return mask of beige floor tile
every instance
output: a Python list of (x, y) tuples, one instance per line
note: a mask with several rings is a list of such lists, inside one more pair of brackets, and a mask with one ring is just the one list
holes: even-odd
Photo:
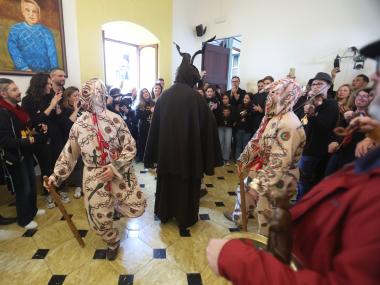
[(176, 265), (171, 262), (167, 260), (152, 260), (149, 264), (137, 273), (134, 280), (134, 285), (161, 285), (165, 284), (166, 285), (170, 284), (181, 285), (187, 285), (187, 278), (185, 272), (181, 271)]
[(82, 266), (67, 276), (65, 280), (64, 285), (87, 285), (91, 284), (102, 285), (109, 285), (118, 283), (119, 275), (116, 271), (111, 265), (109, 261), (103, 260), (93, 260), (89, 262), (84, 266)]
[(121, 241), (120, 249), (119, 252), (118, 257), (115, 261), (111, 262), (112, 267), (121, 274), (132, 274), (136, 273), (139, 269), (150, 262), (153, 258), (153, 249), (137, 238), (128, 238)]
[(74, 271), (82, 266), (86, 266), (86, 263), (90, 262), (94, 254), (95, 250), (90, 246), (86, 246), (82, 249), (76, 240), (72, 239), (62, 244), (50, 251), (45, 259), (47, 263), (53, 274), (60, 275), (67, 275)]
[(205, 253), (206, 247), (206, 242), (201, 243), (201, 242), (192, 238), (181, 238), (172, 245), (167, 248), (167, 258), (178, 266), (182, 271), (189, 273), (201, 272), (206, 266), (207, 262)]
[(22, 259), (12, 254), (0, 252), (0, 284), (8, 285), (11, 284), (21, 285), (30, 284), (47, 284), (51, 277), (51, 273), (47, 265), (44, 260), (34, 260), (30, 259), (28, 260)]
[(39, 230), (34, 234), (33, 238), (36, 242), (37, 246), (40, 248), (51, 249), (51, 250), (55, 248), (69, 240), (75, 238), (69, 228), (68, 224), (64, 221), (58, 221), (58, 222), (43, 228)]
[(163, 224), (156, 222), (145, 228), (139, 233), (139, 238), (147, 244), (153, 248), (167, 248), (177, 240), (180, 238), (179, 233), (178, 227), (174, 222), (170, 222)]
[(38, 248), (33, 238), (27, 237), (20, 237), (15, 239), (14, 239), (7, 242), (1, 245), (0, 251), (2, 251), (10, 253), (18, 258), (30, 260), (36, 252)]

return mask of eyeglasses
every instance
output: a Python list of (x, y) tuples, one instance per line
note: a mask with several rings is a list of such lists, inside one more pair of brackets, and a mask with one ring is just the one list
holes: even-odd
[(312, 83), (311, 86), (322, 86), (326, 83), (320, 82), (316, 83)]
[(232, 80), (232, 83), (239, 83), (241, 81), (236, 80)]

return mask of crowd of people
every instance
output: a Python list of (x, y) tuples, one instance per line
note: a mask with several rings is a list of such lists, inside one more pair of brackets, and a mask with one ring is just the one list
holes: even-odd
[[(65, 88), (65, 72), (61, 69), (53, 69), (50, 74), (38, 73), (31, 78), (29, 86), (23, 99), (15, 81), (0, 77), (0, 128), (1, 170), (9, 189), (16, 193), (17, 223), (27, 229), (35, 229), (39, 225), (32, 219), (37, 215), (43, 215), (46, 211), (37, 208), (34, 165), (39, 164), (42, 178), (49, 177), (45, 182), (47, 209), (56, 206), (48, 192), (53, 187), (57, 187), (62, 203), (70, 202), (67, 192), (68, 186), (75, 187), (74, 197), (79, 198), (83, 195), (91, 229), (101, 236), (108, 246), (107, 256), (110, 261), (115, 259), (120, 243), (119, 231), (112, 224), (113, 212), (130, 217), (140, 216), (145, 210), (146, 202), (133, 170), (133, 162), (144, 162), (146, 167), (157, 168), (157, 181), (155, 213), (163, 223), (175, 217), (181, 231), (197, 223), (202, 175), (212, 175), (216, 166), (236, 164), (239, 176), (245, 175), (245, 189), (247, 196), (248, 217), (257, 211), (260, 235), (268, 236), (270, 229), (270, 217), (276, 206), (273, 201), (284, 194), (295, 203), (294, 212), (303, 215), (312, 191), (335, 184), (343, 186), (343, 182), (334, 176), (337, 172), (348, 176), (353, 170), (344, 166), (379, 145), (379, 137), (353, 131), (363, 127), (374, 113), (369, 111), (370, 103), (378, 97), (378, 74), (373, 85), (368, 76), (361, 74), (334, 90), (334, 81), (340, 69), (334, 68), (331, 73), (317, 72), (304, 88), (296, 81), (293, 74), (277, 80), (268, 75), (257, 82), (257, 93), (250, 93), (240, 88), (240, 77), (232, 76), (230, 89), (223, 93), (219, 87), (206, 82), (205, 71), (201, 76), (187, 53), (180, 53), (183, 58), (173, 85), (164, 91), (164, 81), (160, 78), (151, 89), (143, 88), (138, 92), (134, 87), (129, 94), (121, 94), (120, 88), (107, 88), (99, 79), (92, 79), (85, 82), (81, 89), (73, 86)], [(219, 266), (212, 264), (216, 272), (235, 280), (237, 284), (245, 284), (240, 277), (228, 272), (229, 261), (222, 252)], [(242, 218), (240, 189), (237, 189), (236, 204), (233, 211), (225, 211), (225, 217), (240, 226)], [(226, 250), (241, 252), (246, 246), (236, 242), (229, 244)], [(362, 158), (359, 172), (371, 167), (373, 162)], [(313, 264), (314, 260), (298, 247), (305, 263)], [(214, 243), (218, 256), (226, 241)], [(301, 230), (295, 230), (295, 237), (306, 243)], [(215, 256), (211, 253), (210, 263), (215, 263)], [(1, 222), (10, 223), (11, 219), (3, 218)], [(300, 219), (299, 224), (304, 225), (304, 220)]]

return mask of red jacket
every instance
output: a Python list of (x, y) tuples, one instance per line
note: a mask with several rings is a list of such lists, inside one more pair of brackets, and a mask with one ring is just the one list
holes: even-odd
[(219, 270), (222, 276), (239, 285), (258, 284), (303, 284), (346, 285), (350, 284), (361, 285), (380, 285), (380, 167), (358, 174), (354, 172), (354, 167), (350, 166), (324, 180), (315, 187), (299, 202), (291, 210), (293, 221), (293, 252), (300, 258), (305, 268), (296, 272), (277, 260), (268, 252), (257, 250), (239, 240), (231, 240), (223, 247), (218, 260)]

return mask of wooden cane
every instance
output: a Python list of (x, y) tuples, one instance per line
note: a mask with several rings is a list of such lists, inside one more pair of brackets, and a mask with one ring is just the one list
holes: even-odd
[(243, 176), (242, 172), (241, 174), (239, 174), (240, 191), (241, 203), (241, 207), (242, 225), (242, 230), (246, 232), (247, 232), (247, 212), (246, 207), (245, 190)]
[[(49, 191), (55, 203), (58, 207), (61, 213), (63, 214), (64, 218), (68, 224), (70, 229), (74, 235), (74, 236), (80, 245), (82, 247), (86, 246), (76, 227), (72, 221), (70, 216), (68, 214), (61, 201), (59, 196), (56, 191), (54, 186), (49, 189), (51, 191)], [(45, 183), (45, 185), (48, 185), (48, 177), (44, 177), (43, 179)]]

